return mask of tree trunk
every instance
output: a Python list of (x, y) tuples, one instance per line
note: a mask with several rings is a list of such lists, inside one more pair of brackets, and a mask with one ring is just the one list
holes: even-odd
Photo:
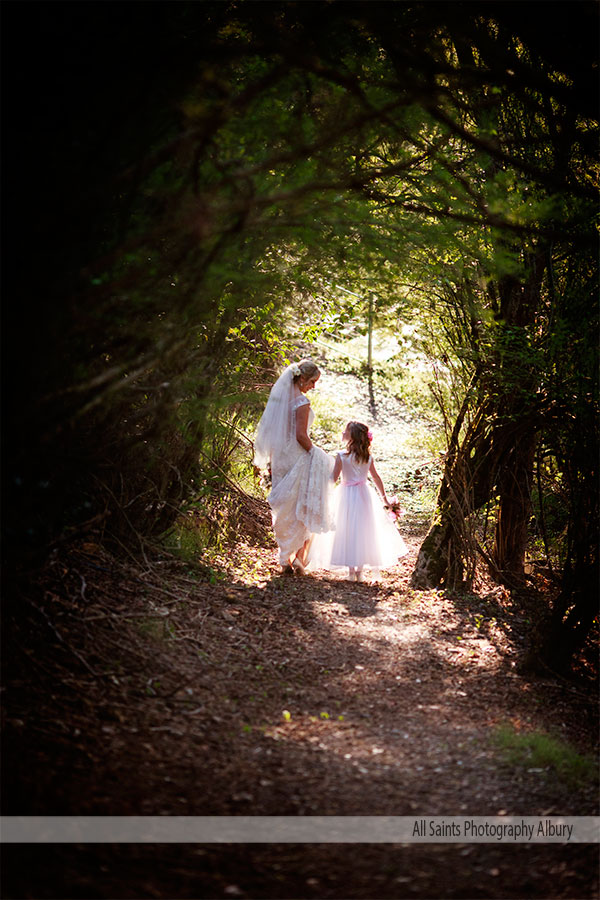
[(469, 427), (461, 445), (458, 446), (460, 430), (468, 407), (469, 399), (467, 395), (454, 427), (448, 450), (433, 523), (420, 549), (411, 580), (412, 586), (418, 589), (470, 587), (474, 575), (476, 550), (469, 524), (469, 517), (472, 511), (484, 502), (489, 493), (496, 450), (493, 446), (493, 435), (487, 427), (487, 407), (480, 408)]
[(580, 486), (588, 490), (578, 490), (568, 529), (568, 547), (560, 594), (554, 602), (548, 626), (532, 647), (523, 665), (524, 670), (536, 670), (547, 668), (563, 674), (569, 674), (574, 656), (583, 646), (599, 613), (599, 585), (600, 581), (599, 546), (599, 493), (596, 479), (592, 476)]
[[(412, 587), (419, 589), (430, 589), (438, 587), (470, 589), (475, 572), (477, 543), (470, 517), (478, 510), (501, 488), (502, 529), (501, 534), (502, 559), (512, 573), (522, 573), (530, 509), (530, 478), (535, 444), (534, 425), (529, 417), (515, 421), (489, 423), (490, 405), (483, 405), (475, 416), (460, 447), (453, 453), (448, 454), (432, 527), (421, 546), (411, 580)], [(523, 466), (517, 471), (517, 462)]]
[(508, 586), (516, 586), (524, 582), (524, 561), (528, 535), (528, 526), (532, 512), (531, 495), (532, 472), (536, 445), (536, 434), (530, 433), (523, 436), (509, 451), (505, 459), (497, 481), (498, 492), (500, 497), (492, 559), (494, 569), (492, 573), (497, 580)]
[(459, 448), (458, 438), (475, 383), (471, 385), (453, 431), (433, 525), (421, 547), (412, 578), (413, 587), (423, 589), (463, 585), (469, 590), (474, 575), (477, 542), (470, 519), (495, 493), (500, 495), (499, 517), (492, 563), (498, 570), (496, 576), (511, 583), (522, 581), (528, 522), (531, 510), (530, 487), (537, 428), (530, 409), (531, 399), (536, 395), (536, 369), (526, 365), (529, 348), (525, 326), (531, 324), (539, 301), (540, 287), (546, 261), (545, 249), (539, 248), (530, 255), (530, 273), (524, 284), (513, 276), (505, 276), (498, 284), (494, 303), (500, 323), (495, 352), (495, 371), (488, 366), (488, 382), (477, 382), (478, 394), (483, 398)]
[(522, 674), (544, 674), (549, 670), (566, 676), (570, 675), (574, 655), (584, 646), (594, 622), (599, 613), (598, 598), (599, 568), (597, 560), (583, 569), (579, 567), (565, 571), (561, 593), (554, 602), (549, 620), (534, 632), (531, 638), (531, 645), (519, 668)]
[(376, 409), (373, 382), (373, 362), (372, 353), (373, 331), (374, 303), (374, 296), (371, 292), (369, 295), (368, 316), (368, 362), (367, 360), (368, 376), (369, 406), (372, 417), (376, 418)]

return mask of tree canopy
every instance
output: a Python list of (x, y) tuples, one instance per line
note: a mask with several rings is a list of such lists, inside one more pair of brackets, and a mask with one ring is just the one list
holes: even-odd
[[(120, 541), (164, 532), (184, 502), (226, 464), (215, 451), (222, 428), (252, 429), (273, 372), (295, 348), (289, 325), (291, 315), (311, 334), (348, 312), (349, 297), (331, 289), (339, 282), (376, 295), (378, 316), (420, 320), (430, 350), (444, 360), (455, 375), (446, 466), (435, 519), (413, 576), (416, 585), (467, 585), (481, 557), (501, 580), (517, 584), (523, 577), (524, 544), (532, 512), (533, 470), (565, 491), (563, 586), (545, 656), (564, 665), (597, 614), (588, 591), (597, 575), (597, 272), (594, 225), (597, 197), (597, 8), (595, 3), (308, 3), (11, 4), (4, 16), (25, 74), (18, 88), (13, 77), (8, 92), (6, 320), (9, 337), (4, 365), (11, 381), (6, 476), (13, 507), (7, 547), (42, 554), (61, 534), (100, 519)], [(493, 542), (477, 546), (476, 515), (492, 503), (496, 511)]]

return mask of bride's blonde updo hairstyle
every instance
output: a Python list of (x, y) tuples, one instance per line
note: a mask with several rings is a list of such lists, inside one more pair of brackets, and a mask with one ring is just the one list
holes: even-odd
[(296, 364), (299, 370), (298, 374), (295, 374), (293, 378), (293, 383), (295, 384), (302, 378), (308, 380), (320, 374), (320, 371), (317, 365), (310, 359), (304, 359)]

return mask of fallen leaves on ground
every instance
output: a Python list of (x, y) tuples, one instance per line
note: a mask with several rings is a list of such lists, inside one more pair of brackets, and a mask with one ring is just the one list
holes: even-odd
[[(596, 797), (593, 787), (569, 788), (552, 771), (509, 767), (489, 740), (496, 726), (510, 721), (515, 729), (553, 732), (589, 752), (595, 731), (588, 726), (596, 705), (594, 691), (552, 677), (524, 680), (515, 669), (527, 642), (528, 624), (508, 593), (483, 582), (478, 593), (461, 596), (413, 591), (408, 584), (420, 538), (408, 535), (410, 554), (378, 580), (356, 585), (335, 574), (281, 577), (272, 547), (234, 546), (209, 578), (199, 570), (163, 553), (144, 564), (118, 560), (90, 541), (53, 560), (10, 623), (11, 647), (5, 697), (5, 810), (6, 814), (367, 815), (509, 815), (594, 814)], [(357, 893), (340, 892), (343, 879), (329, 883), (305, 858), (303, 881), (309, 896), (372, 896), (366, 888), (382, 848), (370, 848), (360, 858)], [(549, 876), (543, 848), (536, 848), (531, 897), (568, 896), (572, 886), (594, 878), (569, 865)], [(487, 896), (514, 896), (493, 891), (492, 882), (523, 876), (524, 862), (511, 873), (496, 848), (475, 849)], [(409, 850), (417, 868), (407, 876), (406, 896), (431, 896), (431, 858), (441, 862), (442, 847)], [(225, 882), (211, 869), (206, 882), (220, 896), (252, 896), (258, 882), (238, 877)], [(394, 867), (378, 884), (378, 896), (403, 896), (402, 877)], [(457, 851), (451, 847), (443, 865), (454, 865)], [(419, 878), (418, 859), (430, 875)]]

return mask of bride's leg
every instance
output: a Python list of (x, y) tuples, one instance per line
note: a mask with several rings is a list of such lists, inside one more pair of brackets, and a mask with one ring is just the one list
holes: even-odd
[(305, 566), (307, 563), (308, 551), (312, 540), (312, 536), (306, 540), (301, 548), (297, 552), (291, 563), (293, 569), (297, 574), (304, 575), (305, 573)]
[(306, 565), (308, 555), (308, 551), (312, 540), (312, 536), (306, 540), (301, 548), (297, 552), (295, 557), (302, 566)]

